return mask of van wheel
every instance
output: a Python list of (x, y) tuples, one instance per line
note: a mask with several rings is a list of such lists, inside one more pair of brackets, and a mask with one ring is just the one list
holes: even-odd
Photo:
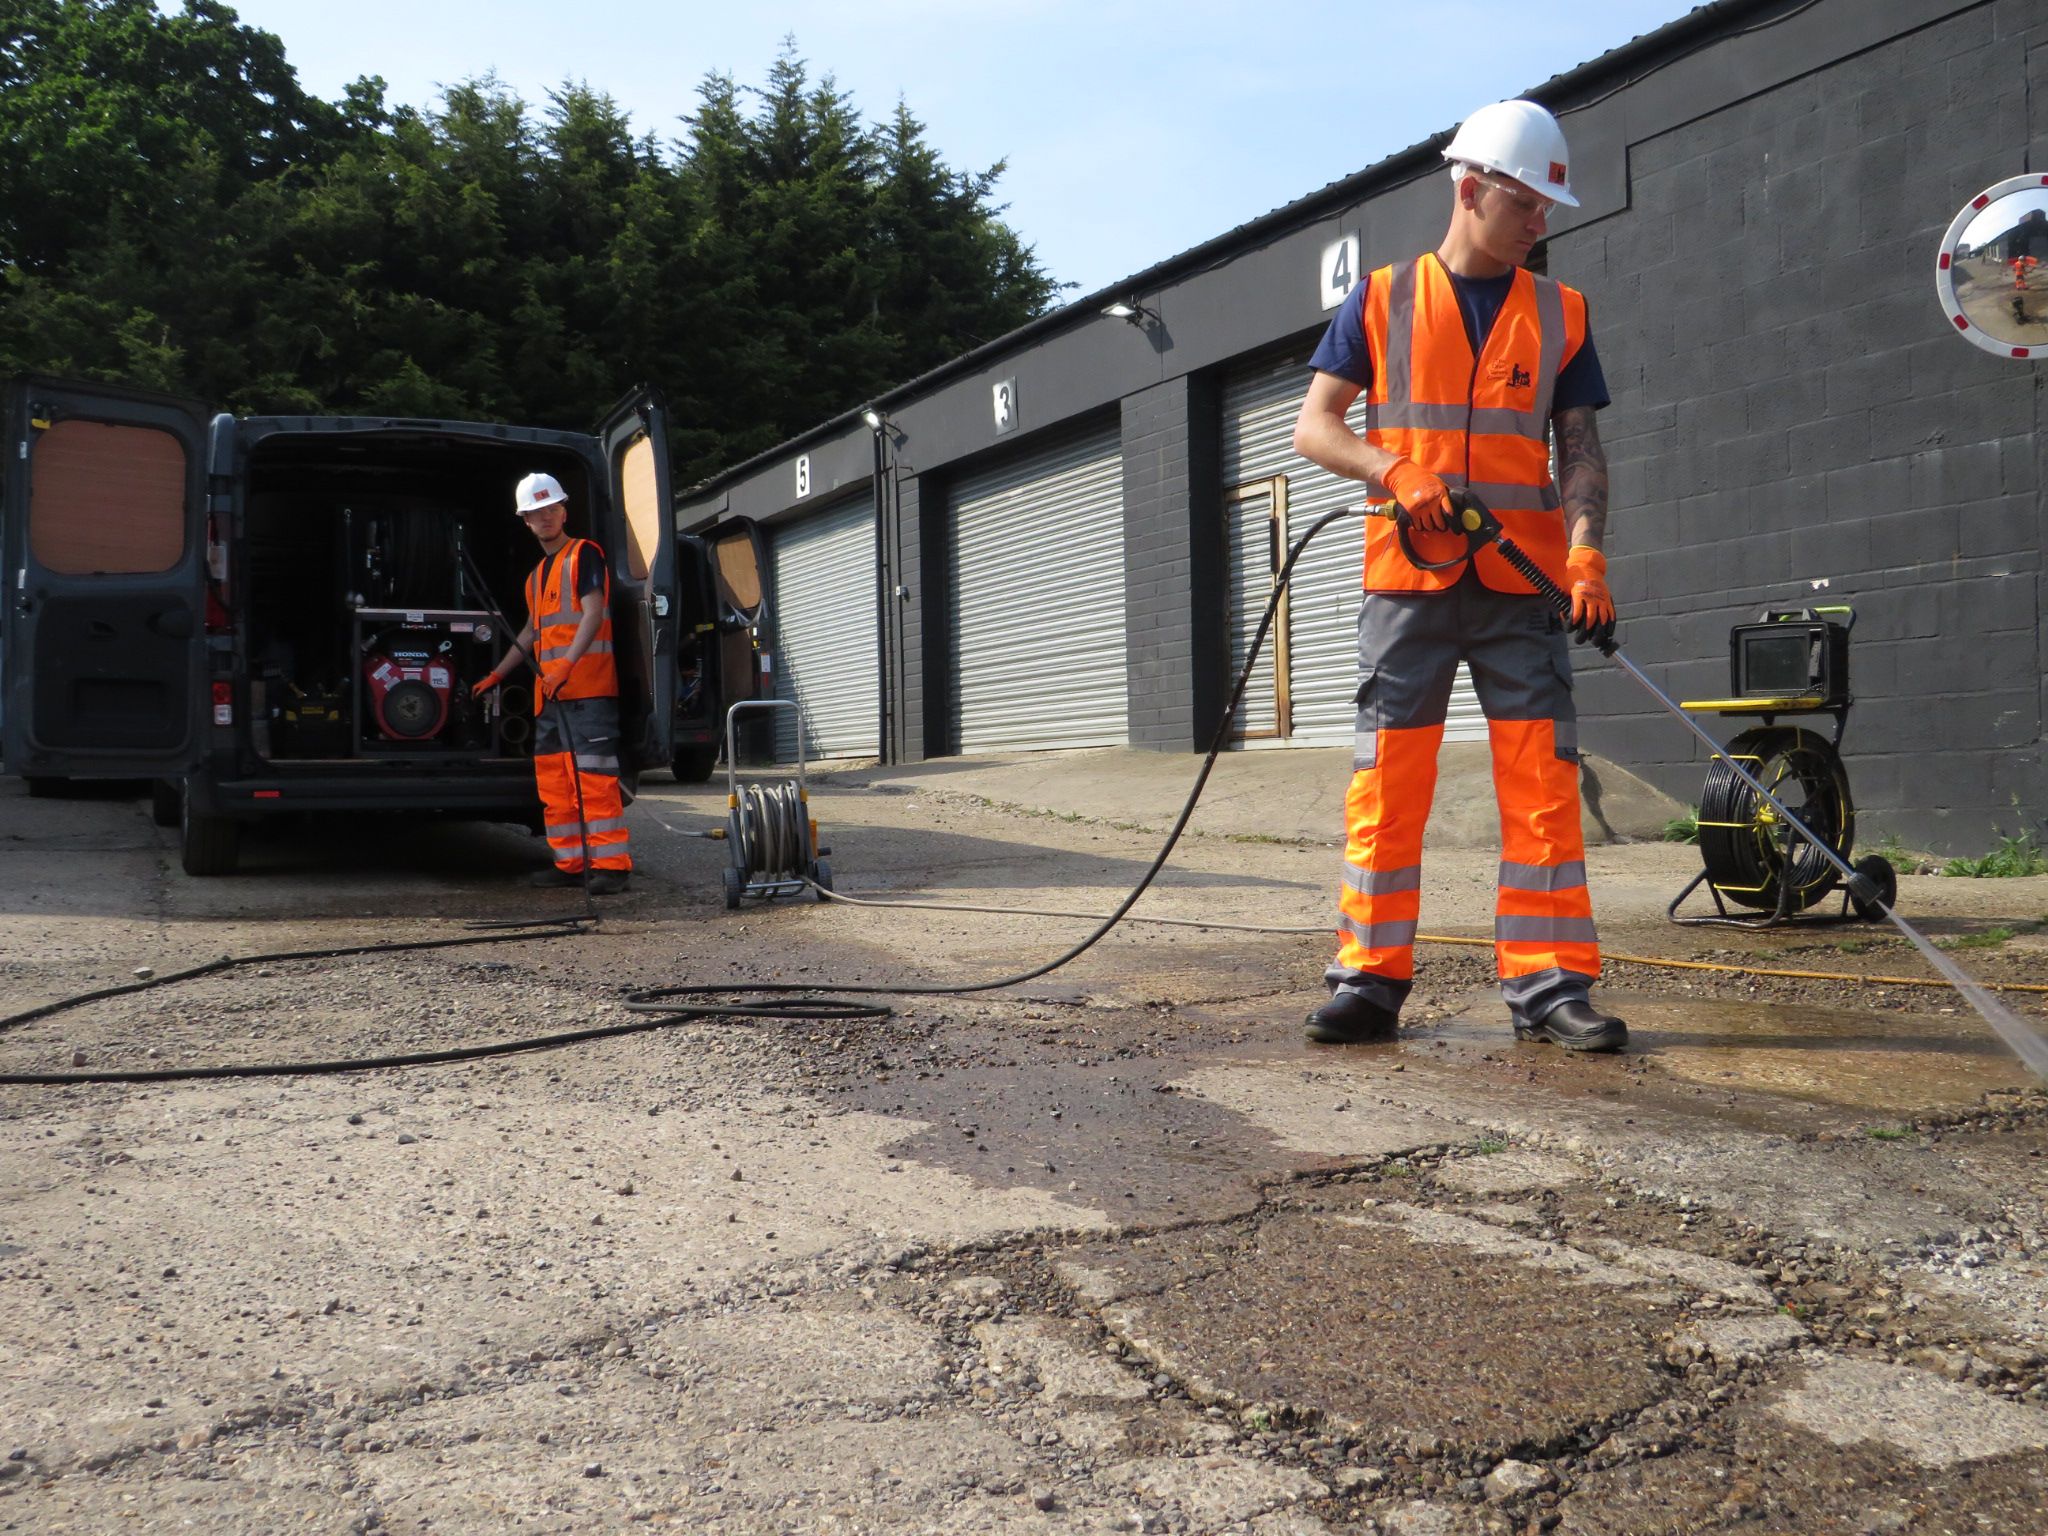
[(676, 781), (684, 783), (702, 783), (708, 781), (715, 770), (719, 749), (716, 743), (679, 747), (672, 758), (672, 770)]
[(165, 828), (181, 826), (183, 793), (181, 782), (158, 779), (151, 783), (151, 814), (154, 825)]
[(232, 819), (201, 814), (192, 811), (189, 796), (182, 796), (181, 839), (181, 863), (186, 874), (197, 877), (226, 875), (234, 872), (238, 864), (240, 825)]

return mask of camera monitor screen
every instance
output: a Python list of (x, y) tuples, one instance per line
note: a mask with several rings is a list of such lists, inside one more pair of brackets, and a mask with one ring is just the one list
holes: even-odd
[(1818, 685), (1808, 662), (1812, 634), (1806, 628), (1788, 628), (1783, 634), (1757, 633), (1743, 635), (1741, 642), (1742, 676), (1741, 692), (1753, 696), (1793, 696), (1807, 693)]

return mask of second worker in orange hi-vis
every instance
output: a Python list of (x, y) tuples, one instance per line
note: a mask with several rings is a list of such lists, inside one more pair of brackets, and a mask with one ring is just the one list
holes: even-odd
[(567, 536), (567, 497), (555, 477), (537, 472), (522, 479), (515, 491), (515, 509), (542, 547), (544, 558), (525, 583), (529, 619), (510, 653), (473, 686), (478, 694), (501, 683), (504, 674), (529, 659), (536, 669), (534, 758), (536, 781), (554, 864), (532, 876), (536, 885), (584, 884), (593, 895), (624, 891), (633, 864), (620, 781), (620, 712), (609, 608), (609, 578), (602, 549), (592, 541)]
[[(1602, 554), (1609, 485), (1594, 414), (1609, 402), (1582, 294), (1523, 267), (1555, 203), (1573, 206), (1564, 133), (1543, 107), (1512, 100), (1473, 113), (1445, 151), (1455, 188), (1450, 225), (1437, 251), (1375, 270), (1348, 297), (1310, 363), (1315, 371), (1294, 432), (1297, 452), (1405, 510), (1422, 560), (1452, 560), (1466, 545), (1450, 528), (1450, 489), (1467, 487), (1498, 515), (1505, 533), (1573, 596), (1570, 629), (1581, 641), (1610, 634), (1616, 617)], [(1494, 938), (1499, 977), (1516, 1036), (1585, 1051), (1623, 1048), (1627, 1029), (1589, 1001), (1601, 967), (1583, 856), (1576, 731), (1565, 623), (1491, 547), (1442, 571), (1421, 571), (1404, 556), (1388, 521), (1367, 520), (1353, 779), (1348, 794), (1337, 956), (1324, 975), (1333, 996), (1307, 1018), (1309, 1039), (1329, 1044), (1391, 1040), (1412, 982), (1423, 845), (1455, 668), (1465, 660), (1488, 721), (1502, 840)], [(1346, 417), (1364, 396), (1363, 436)], [(1553, 429), (1558, 476), (1549, 468)]]

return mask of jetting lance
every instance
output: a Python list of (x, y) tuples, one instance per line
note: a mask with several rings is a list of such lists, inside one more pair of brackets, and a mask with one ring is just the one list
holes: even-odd
[[(2048, 1039), (2017, 1017), (1880, 898), (1876, 885), (1805, 828), (1798, 818), (1741, 762), (1727, 754), (1718, 742), (1644, 673), (1609, 635), (1594, 640), (1597, 649), (1617, 664), (1783, 818), (1784, 823), (1838, 870), (1852, 898), (1863, 907), (1876, 907), (1938, 973), (1951, 984), (2035, 1075), (2048, 1080)], [(1464, 533), (1467, 543), (1466, 558), (1490, 542), (1505, 560), (1569, 622), (1572, 599), (1504, 532), (1498, 520), (1477, 496), (1461, 488), (1451, 491), (1457, 521), (1453, 531)], [(1362, 508), (1363, 514), (1395, 520), (1404, 553), (1417, 567), (1430, 568), (1416, 553), (1410, 540), (1407, 514), (1392, 504)], [(1360, 509), (1345, 509), (1318, 522), (1303, 538), (1302, 545), (1329, 520)]]

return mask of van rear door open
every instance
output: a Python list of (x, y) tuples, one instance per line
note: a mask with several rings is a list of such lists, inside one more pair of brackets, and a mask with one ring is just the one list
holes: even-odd
[(4, 554), (4, 621), (0, 621), (0, 753), (9, 774), (58, 777), (177, 777), (193, 764), (203, 745), (197, 717), (204, 676), (204, 410), (196, 404), (101, 386), (24, 379), (9, 386), (6, 494), (0, 552)]
[(644, 388), (625, 397), (598, 429), (609, 474), (612, 502), (623, 524), (624, 550), (612, 552), (613, 585), (627, 587), (639, 608), (636, 638), (643, 648), (639, 675), (648, 681), (644, 728), (634, 731), (635, 701), (623, 700), (627, 743), (637, 743), (641, 766), (668, 765), (673, 751), (673, 708), (677, 684), (676, 661), (680, 615), (676, 598), (676, 539), (665, 434), (667, 413), (658, 393)]

